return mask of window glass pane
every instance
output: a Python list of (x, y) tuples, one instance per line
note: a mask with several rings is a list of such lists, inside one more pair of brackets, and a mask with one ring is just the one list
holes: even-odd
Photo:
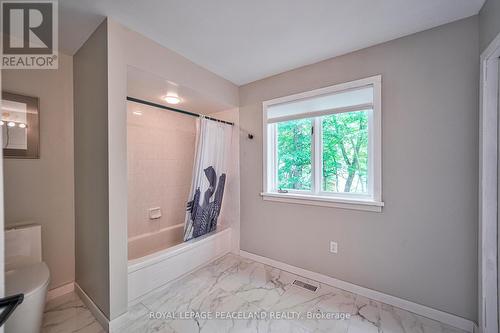
[(322, 166), (323, 168), (321, 184), (323, 191), (334, 192), (348, 192), (362, 194), (367, 194), (368, 174), (368, 111), (357, 111), (330, 115), (322, 117), (322, 144), (323, 148), (322, 155)]
[(312, 185), (311, 158), (311, 152), (312, 134), (311, 136), (312, 123), (310, 119), (301, 119), (283, 122), (277, 124), (277, 168), (278, 180), (277, 185), (278, 189), (310, 190)]

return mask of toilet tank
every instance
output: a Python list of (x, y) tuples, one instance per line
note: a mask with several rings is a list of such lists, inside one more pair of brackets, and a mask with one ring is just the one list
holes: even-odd
[(30, 264), (37, 263), (42, 261), (41, 236), (41, 225), (33, 224), (27, 225), (20, 225), (7, 228), (5, 232), (5, 271), (16, 269)]

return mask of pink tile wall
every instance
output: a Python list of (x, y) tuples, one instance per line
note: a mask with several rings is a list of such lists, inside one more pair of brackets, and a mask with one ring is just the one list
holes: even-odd
[[(196, 137), (196, 118), (168, 111), (129, 102), (127, 106), (127, 144), (128, 166), (128, 234), (129, 238), (152, 232), (184, 222), (185, 208), (190, 189)], [(148, 208), (161, 207), (163, 217), (151, 221), (148, 216)], [(133, 111), (140, 111), (143, 115), (134, 115)]]

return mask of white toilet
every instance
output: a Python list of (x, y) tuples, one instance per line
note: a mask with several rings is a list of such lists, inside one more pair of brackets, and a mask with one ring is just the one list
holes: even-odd
[(24, 294), (24, 300), (20, 306), (15, 310), (5, 324), (6, 329), (6, 333), (38, 333), (41, 329), (43, 313), (50, 276), (49, 270), (47, 266), (41, 259), (41, 226), (32, 224), (30, 225), (16, 226), (5, 231), (5, 278), (6, 296), (22, 293)]

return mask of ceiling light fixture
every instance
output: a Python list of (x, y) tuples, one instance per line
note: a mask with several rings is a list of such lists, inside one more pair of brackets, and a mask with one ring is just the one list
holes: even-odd
[(168, 103), (171, 104), (178, 104), (182, 101), (181, 100), (178, 96), (170, 95), (166, 95), (166, 96), (162, 98)]
[(22, 129), (26, 128), (26, 124), (22, 123), (19, 123), (18, 126), (20, 128), (24, 128)]
[(4, 121), (0, 121), (0, 126), (3, 126), (5, 124)]
[(142, 111), (133, 111), (132, 113), (137, 116), (142, 116), (143, 115)]
[(14, 127), (16, 124), (13, 122), (8, 122), (7, 125), (9, 127)]

